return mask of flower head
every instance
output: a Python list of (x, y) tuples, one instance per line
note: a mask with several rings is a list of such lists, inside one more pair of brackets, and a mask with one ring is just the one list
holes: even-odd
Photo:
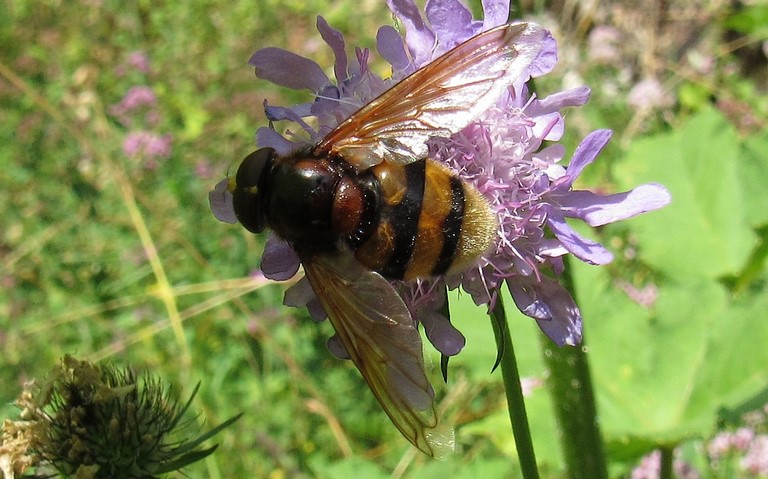
[(66, 356), (42, 385), (31, 384), (18, 400), (23, 421), (5, 421), (0, 448), (0, 468), (8, 478), (34, 464), (54, 469), (66, 477), (119, 478), (152, 478), (183, 467), (211, 454), (216, 448), (198, 449), (199, 444), (236, 420), (238, 415), (205, 434), (186, 440), (177, 434), (193, 423), (187, 413), (197, 389), (186, 403), (178, 403), (160, 381), (147, 376), (140, 378), (130, 369), (121, 370), (111, 365), (100, 366)]
[[(575, 151), (567, 166), (561, 165), (566, 149), (558, 143), (566, 127), (562, 109), (585, 104), (591, 92), (586, 86), (542, 97), (528, 91), (527, 80), (550, 72), (557, 61), (557, 44), (548, 32), (541, 41), (538, 56), (513, 82), (497, 102), (459, 132), (449, 137), (433, 137), (428, 143), (429, 157), (446, 165), (479, 190), (497, 214), (498, 228), (493, 246), (472, 268), (455, 275), (398, 287), (413, 315), (427, 328), (427, 335), (444, 355), (456, 354), (463, 345), (463, 338), (440, 314), (445, 288), (462, 286), (478, 304), (492, 305), (505, 281), (520, 311), (536, 320), (543, 331), (558, 344), (578, 344), (581, 339), (581, 313), (568, 292), (553, 277), (563, 272), (562, 256), (569, 253), (590, 264), (610, 263), (613, 255), (598, 243), (580, 235), (566, 223), (566, 218), (581, 220), (594, 227), (662, 207), (671, 200), (663, 186), (651, 184), (623, 193), (605, 196), (573, 188), (574, 181), (596, 157), (609, 140), (612, 132), (600, 129), (587, 136)], [(469, 10), (457, 0), (428, 0), (423, 18), (412, 0), (388, 0), (388, 5), (405, 29), (405, 38), (389, 25), (380, 28), (377, 35), (377, 51), (391, 66), (392, 76), (382, 80), (368, 66), (370, 51), (357, 49), (353, 61), (347, 57), (343, 37), (319, 16), (317, 28), (335, 56), (333, 83), (315, 62), (278, 48), (261, 49), (250, 58), (258, 77), (289, 88), (312, 90), (315, 101), (291, 107), (264, 106), (269, 121), (290, 120), (300, 127), (283, 137), (270, 127), (257, 130), (258, 146), (274, 148), (280, 154), (287, 154), (301, 146), (318, 141), (352, 113), (402, 79), (472, 36), (506, 22), (509, 11), (507, 2), (496, 0), (483, 1), (485, 19), (474, 20)], [(297, 272), (300, 260), (289, 244), (271, 235), (261, 265), (267, 278), (286, 279)], [(224, 179), (210, 195), (216, 216), (226, 222), (234, 219)], [(286, 305), (311, 306), (316, 301), (307, 283), (300, 282), (286, 293)], [(315, 117), (316, 123), (310, 124), (306, 118)], [(323, 316), (315, 309), (314, 317)]]

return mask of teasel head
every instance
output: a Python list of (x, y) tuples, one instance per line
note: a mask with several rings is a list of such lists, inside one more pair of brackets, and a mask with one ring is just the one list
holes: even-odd
[(29, 386), (16, 403), (22, 408), (21, 421), (7, 421), (3, 433), (10, 422), (22, 430), (27, 446), (28, 465), (36, 464), (38, 470), (53, 470), (64, 477), (132, 479), (153, 478), (184, 467), (211, 454), (217, 447), (200, 448), (200, 444), (240, 417), (231, 418), (209, 432), (195, 436), (196, 417), (188, 411), (200, 385), (195, 387), (187, 402), (181, 403), (176, 399), (172, 389), (150, 375), (138, 376), (132, 368), (121, 369), (111, 364), (100, 365), (65, 356), (45, 381)]

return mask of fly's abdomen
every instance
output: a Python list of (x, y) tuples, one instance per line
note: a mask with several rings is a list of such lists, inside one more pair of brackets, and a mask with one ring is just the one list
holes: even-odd
[(366, 236), (347, 237), (347, 242), (354, 251), (357, 259), (367, 267), (380, 273), (386, 278), (407, 280), (431, 277), (452, 272), (468, 266), (478, 258), (492, 243), (496, 224), (495, 216), (487, 203), (477, 191), (443, 166), (431, 160), (421, 160), (403, 165), (383, 162), (370, 170), (370, 187), (375, 190), (377, 209), (375, 213), (360, 215), (359, 221), (365, 224)]

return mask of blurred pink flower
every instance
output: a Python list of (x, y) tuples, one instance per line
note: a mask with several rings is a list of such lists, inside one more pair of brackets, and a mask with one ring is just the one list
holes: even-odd
[(588, 46), (587, 53), (591, 61), (600, 64), (615, 65), (620, 62), (621, 58), (620, 46), (621, 38), (621, 33), (615, 27), (607, 25), (597, 25), (590, 33), (588, 37)]
[(144, 52), (140, 51), (133, 51), (129, 56), (126, 62), (129, 66), (133, 68), (142, 73), (149, 73), (150, 68), (148, 55)]
[(673, 105), (675, 100), (669, 92), (665, 91), (662, 85), (655, 78), (648, 78), (634, 85), (628, 94), (627, 100), (629, 105), (640, 110), (650, 110), (660, 108), (667, 108)]
[(168, 134), (164, 135), (159, 135), (155, 133), (146, 131), (131, 131), (126, 136), (123, 142), (123, 151), (125, 155), (131, 157), (142, 156), (146, 159), (150, 160), (155, 159), (167, 159), (171, 154), (172, 136)]

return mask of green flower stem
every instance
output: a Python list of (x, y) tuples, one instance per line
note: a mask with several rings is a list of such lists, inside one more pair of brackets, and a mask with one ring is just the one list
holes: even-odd
[[(597, 418), (595, 399), (590, 373), (584, 347), (558, 347), (542, 334), (542, 350), (545, 363), (549, 371), (548, 386), (554, 407), (556, 420), (560, 430), (561, 445), (567, 469), (567, 477), (574, 479), (607, 479), (608, 475), (602, 439)], [(565, 287), (573, 293), (574, 289), (569, 266), (566, 259), (565, 271), (561, 279)]]
[(508, 405), (508, 409), (517, 451), (521, 467), (523, 478), (528, 479), (538, 479), (539, 477), (534, 450), (526, 413), (518, 369), (502, 299), (499, 295), (491, 312), (491, 321), (496, 340), (500, 353), (500, 362)]
[(659, 479), (673, 479), (673, 459), (674, 447), (665, 446), (660, 448), (661, 455), (660, 462), (660, 472)]

